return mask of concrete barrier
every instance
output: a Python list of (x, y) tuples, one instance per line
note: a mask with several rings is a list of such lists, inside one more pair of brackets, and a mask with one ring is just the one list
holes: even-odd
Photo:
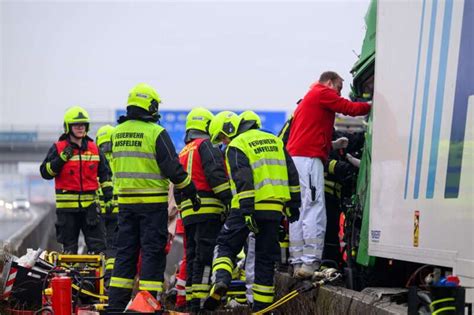
[(60, 249), (60, 245), (56, 242), (55, 231), (55, 224), (56, 218), (54, 205), (45, 204), (38, 208), (39, 213), (39, 217), (36, 225), (31, 225), (15, 243), (16, 245), (15, 251), (19, 255), (26, 253), (27, 248), (31, 248), (35, 249), (40, 248), (46, 249), (50, 251)]
[(20, 256), (26, 253), (27, 248), (31, 248), (35, 249), (40, 248), (51, 250), (59, 249), (59, 245), (55, 241), (55, 213), (53, 205), (45, 203), (46, 204), (32, 204), (30, 220), (20, 229), (9, 237), (6, 241), (4, 241), (0, 249), (1, 250), (0, 257), (3, 258), (5, 254)]
[(0, 246), (0, 293), (2, 293), (4, 285), (3, 272), (3, 265), (6, 260), (6, 256), (9, 255), (21, 256), (26, 253), (27, 249), (31, 248), (35, 249), (40, 248), (51, 250), (55, 250), (59, 249), (59, 245), (55, 242), (55, 215), (54, 206), (50, 204), (36, 204), (32, 206), (31, 213), (31, 220), (20, 229)]
[[(406, 305), (399, 305), (384, 297), (378, 299), (378, 297), (347, 289), (341, 286), (328, 285), (315, 289), (309, 292), (303, 293), (276, 309), (275, 313), (280, 314), (362, 314), (366, 315), (371, 314), (384, 315), (407, 314), (407, 309)], [(285, 295), (295, 288), (298, 282), (285, 273), (276, 273), (276, 300)]]

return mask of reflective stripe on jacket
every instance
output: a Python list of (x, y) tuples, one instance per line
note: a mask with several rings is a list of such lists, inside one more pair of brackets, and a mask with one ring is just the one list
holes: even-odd
[(224, 211), (225, 207), (221, 200), (216, 197), (212, 188), (206, 178), (205, 171), (203, 167), (199, 149), (201, 145), (206, 139), (204, 138), (199, 138), (191, 141), (183, 148), (179, 155), (179, 159), (181, 164), (188, 174), (190, 174), (193, 182), (201, 196), (201, 206), (199, 211), (193, 211), (191, 202), (189, 199), (185, 200), (180, 204), (181, 217), (186, 225), (190, 216), (219, 215)]

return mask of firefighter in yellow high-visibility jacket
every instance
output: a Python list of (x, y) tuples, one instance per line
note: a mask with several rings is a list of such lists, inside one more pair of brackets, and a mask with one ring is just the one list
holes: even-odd
[(114, 161), (114, 181), (117, 186), (119, 210), (118, 219), (117, 253), (109, 290), (109, 307), (116, 309), (124, 309), (131, 297), (139, 253), (141, 253), (141, 267), (139, 283), (139, 290), (148, 291), (158, 299), (163, 289), (164, 273), (166, 262), (165, 248), (168, 238), (168, 196), (169, 182), (171, 181), (179, 191), (189, 199), (195, 209), (199, 210), (199, 201), (194, 184), (179, 162), (174, 146), (166, 130), (157, 124), (160, 99), (156, 91), (149, 85), (142, 83), (137, 85), (130, 91), (127, 104), (127, 115), (120, 118), (112, 137), (112, 149)]
[(222, 297), (226, 294), (230, 284), (237, 254), (241, 251), (249, 233), (254, 231), (256, 240), (255, 251), (255, 279), (252, 287), (254, 303), (253, 310), (258, 311), (272, 304), (274, 296), (273, 276), (275, 263), (280, 259), (280, 252), (278, 232), (281, 218), (284, 212), (291, 222), (299, 218), (300, 192), (298, 174), (291, 158), (283, 147), (283, 142), (272, 134), (259, 130), (254, 120), (244, 120), (234, 113), (227, 111), (220, 113), (213, 119), (209, 128), (211, 139), (214, 143), (224, 142), (227, 146), (225, 157), (233, 196), (230, 213), (217, 239), (216, 258), (213, 263), (213, 276), (214, 282), (209, 296), (204, 303), (204, 307), (209, 310), (216, 309), (219, 305)]
[[(101, 207), (101, 218), (105, 226), (106, 246), (105, 254), (107, 259), (105, 269), (105, 281), (107, 288), (109, 283), (114, 264), (116, 252), (116, 247), (114, 243), (116, 235), (118, 219), (118, 208), (116, 187), (114, 187), (113, 199), (107, 203), (104, 202), (104, 197), (101, 189), (98, 190), (100, 207)], [(115, 129), (112, 125), (105, 125), (98, 129), (96, 136), (96, 143), (100, 150), (105, 156), (112, 172), (112, 183), (113, 181), (114, 166), (112, 154), (112, 134)]]

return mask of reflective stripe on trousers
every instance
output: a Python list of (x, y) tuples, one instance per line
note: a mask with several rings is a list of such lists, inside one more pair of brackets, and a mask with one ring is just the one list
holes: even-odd
[(128, 289), (132, 290), (133, 288), (134, 279), (130, 279), (118, 277), (111, 277), (110, 286), (111, 287), (121, 288), (124, 289)]
[(192, 286), (187, 286), (185, 287), (186, 301), (188, 302), (192, 300), (193, 296)]
[(324, 168), (321, 160), (317, 158), (299, 157), (293, 157), (293, 160), (300, 176), (300, 181), (302, 204), (300, 211), (300, 219), (296, 222), (290, 224), (290, 245), (289, 249), (290, 253), (290, 262), (293, 264), (301, 264), (299, 263), (311, 264), (316, 261), (321, 261), (327, 220), (326, 215), (324, 193)]
[(275, 293), (275, 289), (274, 286), (270, 286), (262, 285), (255, 283), (254, 283), (252, 288), (253, 294), (253, 298), (255, 302), (258, 302), (266, 304), (271, 304), (273, 301)]
[(139, 290), (153, 291), (158, 292), (162, 292), (163, 290), (163, 282), (161, 281), (156, 281), (144, 280), (140, 279), (139, 282)]
[(253, 303), (253, 294), (252, 287), (255, 277), (255, 244), (256, 242), (255, 235), (252, 231), (249, 235), (247, 240), (248, 244), (248, 248), (245, 263), (246, 288), (246, 294), (247, 300), (251, 303)]
[(115, 258), (108, 258), (106, 261), (106, 265), (105, 269), (108, 270), (113, 270), (115, 261)]

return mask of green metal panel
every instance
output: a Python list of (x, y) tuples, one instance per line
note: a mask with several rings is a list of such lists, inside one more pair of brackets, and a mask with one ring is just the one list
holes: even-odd
[(362, 91), (362, 83), (374, 73), (375, 60), (376, 28), (377, 0), (372, 0), (365, 17), (366, 27), (366, 32), (361, 51), (358, 61), (356, 62), (351, 70), (353, 77), (353, 98), (363, 98)]
[[(362, 211), (362, 224), (360, 233), (359, 246), (357, 252), (357, 263), (364, 266), (371, 266), (375, 263), (375, 258), (368, 255), (369, 235), (370, 201), (371, 152), (372, 143), (372, 113), (368, 121), (364, 150), (359, 171), (356, 191), (357, 197), (356, 199)], [(362, 84), (370, 77), (374, 75), (375, 67), (375, 51), (377, 0), (372, 0), (370, 4), (365, 18), (366, 26), (366, 33), (362, 47), (361, 54), (358, 61), (356, 62), (351, 71), (353, 75), (353, 93), (355, 98), (363, 98), (362, 91)]]
[(365, 142), (363, 154), (358, 175), (356, 192), (358, 200), (363, 211), (361, 233), (360, 231), (359, 247), (357, 253), (357, 263), (366, 266), (372, 266), (375, 261), (374, 257), (369, 256), (368, 251), (369, 224), (370, 210), (370, 183), (371, 169), (372, 125), (372, 113), (369, 118), (367, 130), (365, 136)]

